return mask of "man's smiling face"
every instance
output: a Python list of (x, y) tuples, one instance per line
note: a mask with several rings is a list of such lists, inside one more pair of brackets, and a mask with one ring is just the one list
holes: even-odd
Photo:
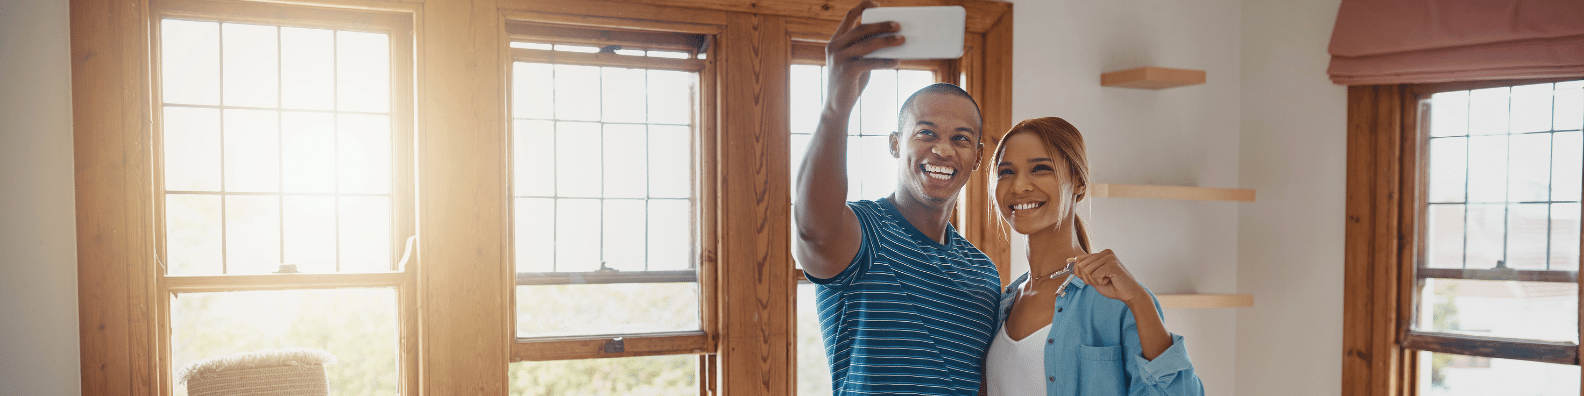
[(917, 97), (908, 109), (904, 109), (901, 122), (903, 129), (891, 135), (891, 149), (893, 156), (899, 159), (899, 177), (897, 193), (906, 195), (917, 202), (943, 203), (954, 199), (967, 182), (972, 170), (978, 166), (981, 148), (980, 133), (982, 121), (975, 105), (970, 99), (957, 95), (938, 93), (928, 93)]

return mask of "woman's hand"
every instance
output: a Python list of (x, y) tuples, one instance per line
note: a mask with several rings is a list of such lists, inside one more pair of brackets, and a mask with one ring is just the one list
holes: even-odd
[(899, 24), (892, 22), (857, 24), (864, 10), (880, 6), (875, 1), (864, 1), (849, 11), (826, 46), (827, 62), (829, 69), (827, 110), (833, 110), (845, 114), (854, 107), (861, 92), (867, 84), (871, 70), (897, 67), (899, 61), (890, 59), (869, 59), (863, 57), (878, 49), (901, 45), (905, 39), (900, 36), (877, 36), (881, 34), (898, 32)]
[(1104, 296), (1121, 301), (1130, 306), (1142, 302), (1149, 302), (1153, 304), (1146, 289), (1135, 279), (1122, 263), (1109, 248), (1098, 253), (1077, 256), (1067, 260), (1074, 263), (1074, 273), (1088, 285)]

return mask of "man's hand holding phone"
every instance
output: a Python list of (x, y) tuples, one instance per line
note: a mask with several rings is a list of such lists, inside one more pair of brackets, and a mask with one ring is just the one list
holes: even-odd
[(873, 59), (864, 57), (879, 49), (899, 46), (905, 42), (904, 36), (890, 34), (899, 32), (900, 26), (897, 22), (887, 22), (858, 24), (864, 10), (880, 6), (874, 1), (864, 1), (849, 11), (826, 46), (827, 62), (829, 68), (828, 91), (825, 112), (830, 116), (835, 116), (844, 121), (855, 105), (861, 92), (866, 85), (872, 70), (894, 68), (900, 63), (894, 59)]

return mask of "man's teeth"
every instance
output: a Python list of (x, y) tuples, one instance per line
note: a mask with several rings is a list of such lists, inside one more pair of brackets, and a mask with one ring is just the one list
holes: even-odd
[(948, 180), (955, 174), (955, 170), (944, 166), (931, 165), (925, 164), (923, 167), (927, 174), (931, 177), (940, 180)]
[(1026, 210), (1036, 208), (1043, 204), (1039, 202), (1029, 202), (1025, 203), (1012, 205), (1012, 209), (1017, 210)]

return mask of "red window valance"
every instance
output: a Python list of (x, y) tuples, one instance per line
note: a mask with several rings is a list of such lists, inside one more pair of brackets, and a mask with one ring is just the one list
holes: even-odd
[(1332, 58), (1328, 71), (1334, 83), (1347, 85), (1390, 84), (1516, 78), (1536, 78), (1584, 76), (1584, 1), (1570, 0), (1342, 0), (1329, 49)]

